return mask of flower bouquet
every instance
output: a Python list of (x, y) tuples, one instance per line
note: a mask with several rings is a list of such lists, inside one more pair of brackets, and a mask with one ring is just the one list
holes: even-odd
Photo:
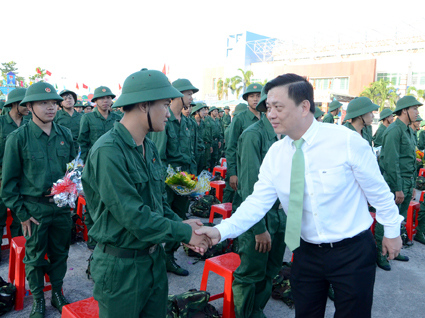
[(178, 194), (184, 196), (188, 195), (192, 196), (196, 196), (201, 195), (210, 190), (210, 184), (211, 174), (206, 171), (202, 171), (200, 175), (196, 176), (188, 173), (184, 171), (176, 171), (169, 165), (167, 169), (167, 177), (165, 183), (170, 187)]

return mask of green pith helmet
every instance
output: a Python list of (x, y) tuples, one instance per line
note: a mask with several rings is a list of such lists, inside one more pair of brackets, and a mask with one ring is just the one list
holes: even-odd
[(134, 73), (127, 77), (123, 85), (121, 94), (112, 107), (112, 108), (116, 108), (131, 105), (138, 103), (167, 99), (172, 99), (183, 96), (179, 91), (172, 86), (165, 74), (159, 71), (155, 70), (142, 69), (142, 70)]
[(424, 120), (419, 116), (421, 115), (418, 115), (416, 121), (417, 122), (421, 122)]
[(80, 107), (85, 108), (82, 102), (81, 101), (77, 101), (74, 106), (75, 107)]
[(210, 108), (209, 109), (208, 113), (211, 113), (212, 111), (218, 109), (214, 106), (213, 106)]
[(194, 107), (195, 105), (196, 107), (196, 103), (192, 101), (190, 104), (190, 106)]
[(360, 97), (353, 99), (348, 105), (346, 114), (345, 119), (346, 120), (352, 119), (370, 112), (379, 109), (379, 106), (373, 103), (372, 102), (369, 98), (365, 97)]
[(425, 126), (425, 121), (423, 121), (425, 120), (421, 121), (420, 126), (421, 127)]
[[(58, 94), (62, 97), (65, 94), (71, 94), (73, 96), (74, 100), (74, 105), (77, 101), (77, 94), (75, 92), (65, 89), (63, 90)], [(58, 106), (62, 107), (61, 105)]]
[(194, 94), (198, 92), (199, 90), (191, 84), (191, 82), (187, 79), (178, 79), (172, 83), (172, 86), (178, 90), (180, 92), (191, 90), (192, 90)]
[(329, 111), (333, 111), (342, 106), (343, 104), (338, 101), (335, 98), (329, 105)]
[(263, 86), (261, 93), (261, 97), (260, 100), (257, 105), (256, 108), (257, 111), (262, 112), (266, 112), (267, 108), (265, 102), (267, 98), (267, 93), (266, 95), (265, 90)]
[(235, 108), (234, 113), (233, 111), (233, 116), (234, 116), (248, 109), (248, 108), (247, 104), (243, 103), (239, 103)]
[(202, 109), (203, 108), (207, 108), (208, 110), (208, 106), (205, 104), (207, 103), (199, 102), (192, 108), (191, 115), (192, 115), (197, 111)]
[(248, 95), (254, 93), (261, 93), (262, 89), (262, 85), (258, 83), (254, 83), (250, 85), (249, 85), (246, 91), (242, 96), (243, 99), (247, 101)]
[(324, 115), (324, 113), (319, 107), (315, 107), (315, 111), (314, 115), (315, 119), (317, 119), (323, 115)]
[(111, 96), (113, 100), (116, 96), (117, 95), (114, 95), (108, 87), (104, 86), (101, 86), (95, 89), (93, 98), (91, 100), (92, 102), (96, 102), (97, 99), (103, 97), (107, 96)]
[(390, 110), (392, 109), (386, 108), (381, 111), (379, 121), (381, 121), (390, 116), (393, 114), (393, 111)]
[(63, 100), (63, 98), (58, 95), (55, 89), (51, 84), (44, 82), (39, 82), (30, 86), (27, 90), (24, 99), (21, 101), (20, 106), (25, 106), (27, 102), (31, 102), (49, 100), (54, 100), (58, 102), (64, 101)]
[(394, 113), (395, 113), (400, 110), (413, 106), (422, 106), (423, 104), (418, 101), (414, 96), (405, 96), (403, 97), (397, 101), (396, 108), (394, 111)]
[(24, 99), (27, 89), (25, 88), (19, 88), (12, 90), (7, 96), (7, 102), (4, 103), (4, 107), (12, 107), (12, 104), (16, 102), (20, 102)]
[(217, 108), (219, 113), (224, 113), (224, 110), (223, 109), (218, 107), (219, 108)]
[(225, 106), (224, 109), (225, 110), (230, 110), (229, 106)]
[(82, 104), (83, 109), (87, 108), (88, 107), (93, 107), (91, 108), (95, 107), (90, 104), (91, 103), (86, 102)]

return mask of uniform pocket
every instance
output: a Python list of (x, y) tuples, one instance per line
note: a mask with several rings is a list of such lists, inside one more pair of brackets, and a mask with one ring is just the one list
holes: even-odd
[(41, 151), (28, 151), (23, 154), (24, 163), (25, 167), (27, 167), (30, 175), (37, 175), (45, 174), (45, 166), (46, 168), (45, 160), (45, 156), (43, 152)]
[(334, 193), (338, 191), (343, 187), (346, 185), (346, 181), (345, 170), (343, 166), (342, 166), (330, 169), (319, 170), (319, 173), (324, 193)]

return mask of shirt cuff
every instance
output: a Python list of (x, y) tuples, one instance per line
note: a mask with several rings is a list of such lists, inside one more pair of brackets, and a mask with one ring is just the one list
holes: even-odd
[(400, 236), (400, 226), (401, 222), (405, 219), (400, 215), (398, 217), (398, 224), (389, 226), (385, 226), (384, 224), (384, 236), (387, 238), (391, 239)]

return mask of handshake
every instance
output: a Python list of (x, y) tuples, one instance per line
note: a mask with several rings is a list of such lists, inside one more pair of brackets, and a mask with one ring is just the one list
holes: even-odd
[(198, 219), (190, 219), (182, 222), (188, 224), (192, 227), (192, 235), (189, 243), (184, 245), (196, 252), (202, 255), (207, 251), (207, 249), (215, 245), (220, 241), (221, 237), (220, 232), (215, 228), (202, 225), (204, 224)]

